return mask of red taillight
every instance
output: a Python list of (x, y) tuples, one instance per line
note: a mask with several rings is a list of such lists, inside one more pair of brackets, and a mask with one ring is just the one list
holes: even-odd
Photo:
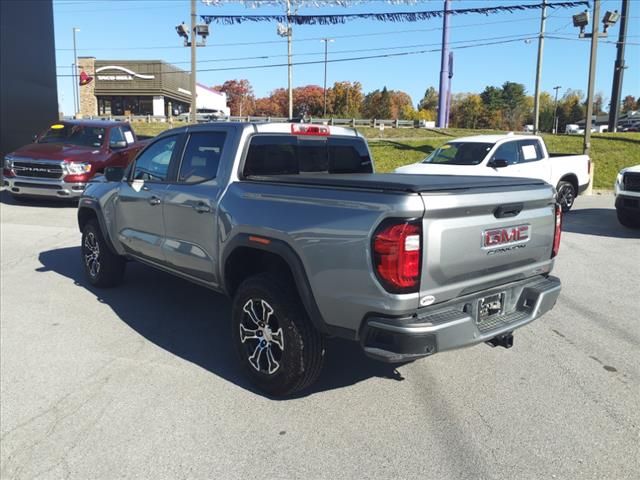
[(385, 289), (393, 293), (408, 293), (417, 291), (419, 287), (421, 269), (422, 235), (421, 222), (410, 222), (403, 219), (385, 221), (377, 230), (373, 239), (373, 256), (375, 270), (378, 277)]
[(325, 126), (312, 125), (304, 124), (291, 124), (291, 133), (297, 135), (320, 136), (330, 136), (330, 131), (329, 127)]
[(555, 210), (555, 227), (553, 245), (551, 258), (557, 256), (560, 246), (562, 226), (562, 209), (560, 205), (556, 203)]

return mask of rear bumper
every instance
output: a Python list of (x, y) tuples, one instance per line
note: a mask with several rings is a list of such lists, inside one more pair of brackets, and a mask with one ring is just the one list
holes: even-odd
[(4, 177), (3, 184), (9, 192), (15, 195), (52, 198), (80, 198), (86, 187), (87, 183), (68, 183), (61, 179), (48, 179), (21, 177)]
[[(554, 277), (536, 277), (524, 281), (516, 282), (469, 295), (443, 304), (419, 310), (414, 316), (401, 318), (391, 318), (373, 315), (366, 319), (361, 336), (362, 347), (368, 356), (391, 363), (403, 362), (445, 351), (469, 346), (488, 341), (528, 324), (553, 308), (560, 293), (561, 287), (560, 279)], [(482, 323), (477, 323), (479, 299), (501, 292), (505, 292), (504, 301), (504, 314), (491, 317)]]

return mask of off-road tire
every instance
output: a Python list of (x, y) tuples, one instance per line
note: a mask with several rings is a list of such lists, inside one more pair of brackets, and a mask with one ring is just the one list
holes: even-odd
[[(312, 324), (307, 313), (300, 300), (294, 285), (280, 277), (270, 273), (262, 273), (246, 279), (239, 287), (234, 297), (232, 311), (232, 333), (234, 345), (244, 370), (251, 381), (259, 390), (274, 397), (287, 396), (306, 388), (315, 382), (321, 371), (324, 360), (324, 338)], [(253, 316), (263, 323), (261, 327), (256, 324), (246, 309), (251, 310), (251, 306), (255, 306)], [(276, 366), (271, 360), (279, 365), (272, 374), (267, 371)], [(261, 341), (265, 345), (256, 358)]]
[(616, 209), (617, 216), (619, 223), (628, 228), (636, 229), (640, 228), (640, 213), (637, 213), (635, 216), (626, 211), (620, 209)]
[(107, 244), (97, 221), (92, 219), (85, 224), (82, 231), (81, 258), (87, 278), (91, 284), (96, 287), (105, 288), (113, 287), (121, 283), (125, 270), (126, 262), (125, 258), (113, 252)]
[(568, 212), (574, 205), (577, 194), (576, 190), (573, 184), (569, 182), (565, 181), (560, 181), (557, 186), (557, 201), (561, 206), (563, 213)]

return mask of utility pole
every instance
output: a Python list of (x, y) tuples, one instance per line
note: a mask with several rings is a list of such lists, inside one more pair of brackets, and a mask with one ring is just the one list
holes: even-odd
[(437, 126), (439, 128), (445, 128), (447, 123), (447, 102), (448, 96), (447, 92), (449, 55), (449, 20), (450, 0), (445, 0), (444, 3), (443, 28), (442, 39), (441, 64), (439, 87), (439, 100)]
[(191, 123), (197, 123), (197, 95), (196, 88), (197, 84), (196, 79), (196, 50), (197, 46), (196, 25), (196, 0), (191, 0), (191, 36), (190, 34), (191, 59)]
[(293, 104), (292, 81), (292, 29), (290, 20), (291, 10), (291, 0), (286, 0), (287, 13), (287, 31), (288, 53), (288, 115), (289, 119), (293, 119)]
[(544, 41), (547, 5), (546, 0), (543, 0), (542, 5), (540, 31), (539, 36), (537, 60), (535, 88), (534, 105), (534, 120), (533, 133), (536, 134), (539, 132), (540, 101), (540, 87), (542, 67), (543, 57)]
[(73, 46), (74, 58), (72, 74), (73, 85), (75, 117), (77, 116), (80, 110), (79, 89), (79, 83), (77, 77), (78, 73), (77, 71), (78, 67), (77, 60), (76, 35), (76, 32), (80, 32), (80, 29), (76, 27), (73, 27)]
[(334, 40), (330, 38), (324, 38), (320, 41), (324, 42), (325, 49), (324, 50), (324, 103), (323, 116), (326, 117), (327, 111), (327, 74), (328, 52), (328, 42), (334, 42)]
[[(599, 34), (598, 31), (599, 26), (600, 4), (600, 0), (594, 0), (593, 15), (593, 20), (591, 36), (590, 62), (589, 69), (589, 73), (586, 114), (583, 147), (583, 155), (590, 155), (591, 143), (591, 132), (593, 109), (593, 100), (595, 84), (595, 77), (597, 50)], [(593, 186), (594, 170), (595, 166), (592, 161), (590, 172), (590, 182), (586, 192), (587, 195), (591, 195)]]
[(563, 88), (560, 86), (556, 86), (552, 88), (555, 90), (555, 106), (554, 110), (553, 127), (553, 133), (557, 135), (558, 131), (558, 117), (557, 113), (558, 107), (558, 92), (560, 88)]
[(621, 21), (617, 46), (617, 53), (614, 65), (614, 72), (610, 107), (609, 112), (609, 117), (608, 132), (617, 132), (617, 127), (619, 114), (621, 95), (625, 65), (624, 55), (627, 31), (627, 20), (629, 13), (630, 0), (622, 0)]

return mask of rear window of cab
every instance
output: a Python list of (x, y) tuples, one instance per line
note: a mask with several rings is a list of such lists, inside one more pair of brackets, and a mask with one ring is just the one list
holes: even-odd
[(258, 135), (252, 137), (250, 141), (243, 170), (243, 177), (256, 176), (283, 175), (295, 174), (350, 173), (373, 173), (373, 167), (369, 153), (364, 141), (359, 138), (333, 137), (307, 137), (292, 135)]

